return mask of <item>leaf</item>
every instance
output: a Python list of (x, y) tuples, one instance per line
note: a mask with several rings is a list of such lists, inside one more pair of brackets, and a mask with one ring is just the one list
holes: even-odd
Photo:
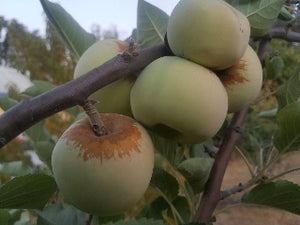
[(33, 83), (33, 85), (26, 89), (22, 94), (25, 95), (32, 97), (39, 95), (54, 88), (55, 86), (51, 83), (47, 81), (38, 80), (34, 80)]
[(236, 0), (232, 2), (233, 6), (247, 16), (248, 19), (251, 27), (251, 36), (262, 36), (266, 34), (272, 26), (276, 20), (279, 14), (284, 2), (284, 0), (251, 0), (253, 1), (245, 0)]
[(78, 210), (72, 206), (68, 206), (65, 208), (61, 205), (50, 205), (46, 207), (41, 211), (37, 211), (38, 215), (37, 225), (81, 225), (86, 224), (87, 218), (88, 220), (88, 215)]
[(300, 101), (298, 101), (286, 106), (281, 110), (277, 116), (278, 129), (275, 133), (274, 138), (274, 143), (279, 152), (286, 152), (290, 151), (299, 150), (300, 148)]
[(43, 161), (50, 169), (51, 167), (51, 158), (53, 149), (55, 145), (55, 142), (51, 139), (47, 141), (40, 141), (34, 142), (34, 147), (35, 151), (39, 157), (41, 161)]
[(169, 200), (171, 201), (175, 199), (177, 197), (179, 189), (179, 186), (177, 180), (171, 175), (162, 169), (158, 168), (154, 168), (150, 184), (154, 187)]
[(143, 0), (139, 0), (138, 2), (137, 21), (137, 41), (141, 48), (144, 48), (153, 46), (164, 42), (164, 37), (167, 30), (168, 19), (169, 17), (167, 14), (160, 9)]
[(0, 212), (0, 224), (3, 225), (8, 225), (11, 218), (11, 216), (8, 210), (5, 210), (1, 209)]
[(267, 79), (273, 79), (280, 78), (282, 76), (284, 68), (285, 68), (284, 62), (282, 58), (283, 57), (277, 56), (269, 60), (268, 56), (267, 58), (266, 56), (265, 63), (265, 70), (267, 77)]
[(6, 111), (10, 108), (19, 103), (15, 100), (7, 96), (1, 96), (0, 99), (0, 107), (5, 111)]
[(26, 135), (33, 141), (35, 142), (44, 141), (49, 141), (47, 140), (51, 139), (51, 134), (45, 129), (44, 125), (44, 121), (42, 121), (37, 123), (25, 131)]
[(298, 185), (288, 181), (282, 180), (278, 180), (278, 181), (265, 184), (260, 184), (258, 185), (248, 193), (245, 194), (242, 199), (242, 202), (248, 204), (255, 204), (267, 206), (284, 210), (300, 215), (300, 188)]
[(0, 174), (3, 174), (9, 176), (21, 176), (26, 175), (33, 172), (30, 166), (26, 165), (21, 161), (15, 161), (13, 162), (4, 163), (0, 164)]
[(168, 161), (171, 165), (175, 166), (181, 162), (183, 158), (183, 148), (182, 148), (178, 145), (178, 141), (175, 139), (171, 139), (165, 138), (150, 130), (147, 130), (149, 134), (150, 135), (155, 148), (164, 158), (168, 160)]
[(287, 81), (276, 90), (276, 96), (279, 106), (279, 110), (283, 108), (286, 105), (298, 100), (300, 96), (300, 61), (299, 61), (296, 66), (294, 73)]
[[(71, 15), (62, 8), (59, 4), (53, 3), (47, 0), (40, 0), (43, 8), (48, 18), (55, 27), (63, 39), (70, 49), (78, 58), (82, 55), (84, 51), (96, 41), (95, 36), (85, 31), (74, 19)], [(84, 7), (84, 2), (82, 6)]]
[(276, 116), (278, 112), (278, 110), (279, 109), (275, 108), (273, 109), (272, 109), (264, 111), (258, 113), (258, 116), (264, 118), (272, 118)]
[(204, 158), (196, 157), (198, 158), (194, 158), (188, 159), (182, 162), (178, 167), (178, 169), (183, 175), (187, 180), (192, 187), (194, 193), (198, 193), (202, 192), (206, 183), (211, 169), (214, 161), (214, 159), (210, 158)]
[(280, 11), (280, 13), (278, 17), (280, 19), (285, 21), (289, 21), (295, 18), (293, 16), (285, 7), (282, 7)]
[[(174, 217), (173, 216), (172, 211), (169, 205), (165, 200), (163, 197), (159, 197), (154, 200), (145, 206), (142, 211), (139, 215), (147, 218), (160, 219), (164, 219), (163, 214), (163, 212), (167, 212), (167, 216), (170, 218)], [(190, 210), (185, 197), (181, 196), (177, 196), (172, 202), (172, 204), (177, 210), (180, 214), (184, 221), (189, 221), (190, 217)]]
[(0, 189), (0, 208), (31, 209), (38, 209), (43, 207), (47, 202), (51, 196), (57, 189), (56, 184), (53, 178), (49, 176), (40, 174), (32, 174), (18, 177), (17, 177), (9, 181), (3, 185)]

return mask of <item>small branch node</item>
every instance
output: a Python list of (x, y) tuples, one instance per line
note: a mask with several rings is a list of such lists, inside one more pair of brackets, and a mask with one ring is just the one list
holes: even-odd
[(137, 50), (138, 44), (136, 44), (132, 38), (131, 38), (128, 45), (127, 49), (123, 52), (122, 56), (127, 60), (128, 60), (132, 57), (140, 55), (139, 54)]
[(89, 118), (91, 126), (94, 132), (97, 136), (103, 136), (108, 134), (109, 133), (107, 129), (102, 121), (99, 113), (95, 107), (94, 105), (97, 103), (98, 103), (98, 101), (92, 100), (86, 100), (84, 104), (82, 106)]

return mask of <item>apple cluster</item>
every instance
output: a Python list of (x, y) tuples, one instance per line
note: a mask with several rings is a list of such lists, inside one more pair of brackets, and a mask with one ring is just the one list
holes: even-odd
[[(255, 99), (259, 92), (262, 84), (262, 69), (258, 58), (254, 50), (248, 45), (250, 34), (250, 26), (246, 17), (223, 0), (180, 0), (172, 12), (168, 22), (167, 33), (168, 46), (175, 55), (162, 57), (154, 61), (145, 68), (136, 79), (132, 77), (121, 79), (108, 85), (94, 93), (90, 98), (97, 100), (101, 103), (96, 106), (101, 114), (101, 119), (108, 130), (108, 134), (96, 137), (87, 118), (80, 119), (67, 129), (58, 141), (53, 151), (52, 160), (53, 173), (59, 188), (66, 200), (85, 212), (102, 216), (114, 215), (122, 212), (134, 205), (147, 189), (150, 181), (154, 164), (154, 148), (148, 133), (142, 125), (166, 136), (188, 143), (198, 143), (214, 136), (221, 127), (228, 113), (237, 112)], [(112, 39), (95, 42), (81, 57), (75, 68), (74, 79), (97, 67), (127, 49), (128, 43)]]

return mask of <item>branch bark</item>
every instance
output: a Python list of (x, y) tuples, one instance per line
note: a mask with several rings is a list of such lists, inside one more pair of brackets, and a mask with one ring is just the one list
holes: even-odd
[(89, 95), (108, 84), (121, 78), (137, 73), (154, 60), (163, 56), (171, 54), (165, 46), (164, 43), (153, 47), (144, 49), (139, 51), (137, 56), (128, 57), (128, 56), (119, 55), (100, 66), (94, 69), (74, 80), (70, 81), (43, 94), (28, 100), (24, 100), (4, 113), (0, 117), (0, 148), (2, 147), (15, 137), (36, 123), (58, 112), (76, 105), (83, 105)]
[(223, 179), (228, 162), (233, 151), (235, 145), (239, 138), (241, 134), (241, 127), (247, 114), (249, 106), (247, 106), (239, 112), (234, 114), (231, 124), (226, 134), (222, 143), (219, 151), (215, 159), (215, 161), (210, 173), (200, 204), (196, 212), (194, 220), (198, 222), (202, 222), (206, 223), (210, 220), (213, 213), (221, 197), (220, 190)]

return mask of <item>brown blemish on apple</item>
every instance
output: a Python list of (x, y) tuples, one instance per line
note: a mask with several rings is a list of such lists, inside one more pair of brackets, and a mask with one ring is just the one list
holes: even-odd
[(229, 87), (234, 84), (247, 82), (250, 80), (248, 80), (244, 77), (241, 74), (241, 72), (246, 70), (246, 66), (247, 66), (246, 62), (243, 60), (241, 60), (235, 64), (231, 67), (227, 69), (219, 71), (217, 71), (217, 75), (218, 75), (221, 81), (225, 87)]
[(120, 52), (122, 52), (126, 50), (128, 46), (128, 43), (126, 42), (121, 41), (117, 40), (115, 40), (115, 42), (118, 46)]
[(93, 158), (97, 158), (102, 162), (103, 160), (112, 159), (122, 158), (126, 156), (130, 157), (131, 152), (141, 152), (139, 148), (138, 142), (141, 138), (141, 133), (136, 125), (134, 120), (128, 117), (123, 116), (118, 114), (106, 113), (101, 114), (101, 119), (106, 127), (109, 131), (109, 135), (100, 136), (96, 136), (93, 131), (87, 117), (76, 122), (76, 128), (70, 129), (63, 134), (62, 138), (68, 141), (68, 142), (72, 141), (72, 143), (68, 143), (75, 145), (74, 148), (80, 148), (78, 155), (80, 157), (85, 161)]

